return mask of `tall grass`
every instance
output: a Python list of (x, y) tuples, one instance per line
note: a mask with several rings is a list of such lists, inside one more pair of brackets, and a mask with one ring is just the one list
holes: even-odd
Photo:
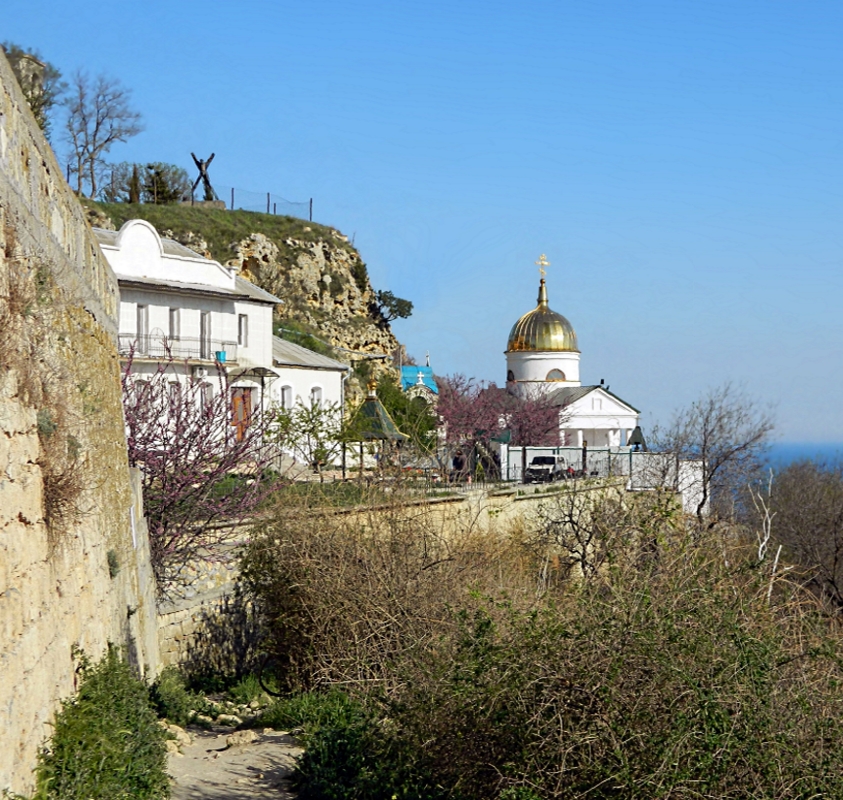
[(140, 218), (149, 222), (164, 236), (168, 230), (178, 234), (190, 232), (202, 237), (206, 242), (213, 258), (224, 264), (233, 254), (230, 245), (248, 238), (255, 232), (262, 232), (277, 245), (283, 255), (294, 252), (284, 242), (289, 239), (313, 243), (320, 241), (330, 241), (334, 247), (353, 252), (352, 246), (343, 240), (333, 236), (331, 227), (290, 217), (238, 210), (214, 209), (176, 204), (165, 205), (116, 203), (97, 203), (85, 200), (85, 205), (99, 209), (109, 217), (118, 230), (127, 220)]

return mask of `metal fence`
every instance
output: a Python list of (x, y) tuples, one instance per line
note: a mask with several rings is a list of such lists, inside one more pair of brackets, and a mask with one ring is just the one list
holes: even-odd
[(217, 189), (219, 198), (228, 205), (229, 210), (243, 210), (278, 215), (285, 215), (312, 222), (313, 202), (312, 198), (306, 201), (291, 201), (270, 192), (259, 192), (249, 191), (233, 187), (218, 185)]
[(213, 360), (222, 363), (237, 360), (237, 343), (207, 338), (172, 337), (153, 335), (139, 335), (120, 333), (119, 338), (119, 351), (121, 355), (132, 355), (136, 357), (166, 360), (170, 358), (180, 359)]
[[(554, 456), (559, 459), (563, 468), (562, 478), (630, 476), (634, 471), (633, 460), (641, 454), (624, 447), (618, 448), (584, 448), (564, 447), (526, 447), (526, 463), (528, 467), (535, 456)], [(504, 447), (501, 451), (501, 471), (503, 480), (522, 481), (522, 447)]]

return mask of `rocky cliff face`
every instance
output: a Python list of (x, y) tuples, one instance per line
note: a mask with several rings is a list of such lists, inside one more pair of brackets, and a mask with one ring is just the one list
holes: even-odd
[(288, 237), (283, 242), (286, 252), (282, 253), (278, 245), (262, 233), (254, 233), (246, 239), (232, 245), (233, 254), (226, 264), (240, 268), (241, 275), (284, 300), (284, 307), (280, 313), (282, 319), (291, 319), (317, 331), (319, 336), (334, 346), (359, 353), (392, 355), (399, 345), (388, 324), (376, 321), (370, 311), (375, 297), (363, 263), (357, 251), (339, 244), (346, 238), (332, 231), (333, 241), (306, 241)]

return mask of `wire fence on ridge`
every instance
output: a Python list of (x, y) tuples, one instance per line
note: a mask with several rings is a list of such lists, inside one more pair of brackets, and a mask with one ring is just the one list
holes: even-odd
[(259, 192), (249, 191), (235, 187), (216, 185), (215, 190), (220, 200), (224, 202), (229, 210), (243, 210), (278, 215), (285, 215), (312, 222), (313, 198), (306, 201), (291, 201), (270, 192)]

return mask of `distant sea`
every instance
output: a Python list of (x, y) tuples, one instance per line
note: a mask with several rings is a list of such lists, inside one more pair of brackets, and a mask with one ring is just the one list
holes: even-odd
[(837, 443), (803, 443), (783, 442), (773, 444), (769, 447), (766, 457), (767, 464), (775, 468), (782, 468), (795, 461), (808, 459), (823, 462), (843, 462), (843, 442)]

